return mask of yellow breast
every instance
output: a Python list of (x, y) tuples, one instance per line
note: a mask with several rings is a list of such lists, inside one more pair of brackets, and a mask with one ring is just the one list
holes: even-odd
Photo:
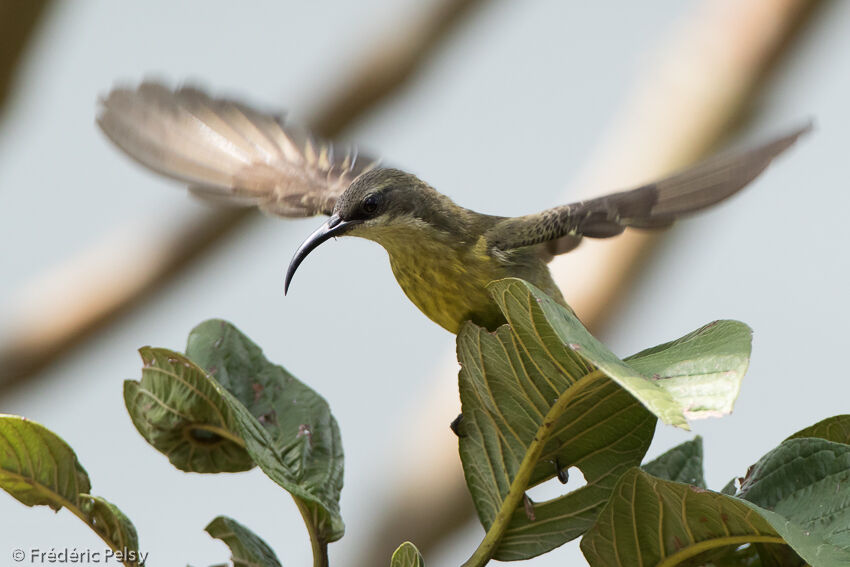
[(509, 258), (497, 258), (488, 254), (483, 236), (475, 242), (458, 241), (457, 236), (441, 232), (420, 221), (410, 220), (404, 223), (367, 226), (367, 230), (352, 232), (353, 235), (365, 237), (382, 245), (388, 252), (393, 272), (404, 293), (426, 316), (452, 333), (457, 333), (464, 322), (468, 320), (493, 331), (506, 320), (485, 287), (492, 281), (508, 277), (518, 277), (530, 282), (563, 304), (563, 299), (552, 279), (546, 264), (534, 250), (517, 251)]
[(409, 299), (429, 318), (452, 333), (456, 333), (464, 321), (468, 320), (493, 329), (505, 320), (489, 296), (486, 286), (489, 282), (509, 275), (500, 264), (485, 254), (479, 253), (471, 246), (451, 245), (440, 235), (431, 234), (432, 230), (421, 227), (386, 227), (382, 230), (370, 232), (369, 238), (381, 244), (388, 251), (392, 270), (400, 286)]

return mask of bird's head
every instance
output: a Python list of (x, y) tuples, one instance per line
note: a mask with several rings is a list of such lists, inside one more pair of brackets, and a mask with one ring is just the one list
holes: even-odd
[(333, 212), (345, 227), (344, 232), (360, 236), (366, 234), (372, 229), (404, 221), (406, 217), (416, 217), (430, 193), (437, 193), (414, 175), (395, 169), (376, 169), (359, 176), (338, 199)]
[(395, 231), (423, 225), (435, 209), (449, 201), (414, 175), (395, 169), (375, 169), (360, 175), (338, 199), (330, 218), (306, 239), (295, 253), (287, 271), (285, 286), (286, 291), (297, 268), (310, 252), (331, 237), (346, 235), (358, 236), (381, 242)]

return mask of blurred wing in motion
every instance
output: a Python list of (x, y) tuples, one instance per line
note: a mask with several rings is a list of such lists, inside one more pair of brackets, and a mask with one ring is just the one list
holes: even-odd
[(330, 143), (317, 140), (306, 130), (284, 122), (276, 116), (259, 111), (232, 100), (212, 98), (198, 89), (185, 87), (173, 90), (153, 82), (144, 82), (136, 89), (116, 88), (101, 100), (97, 121), (104, 133), (129, 156), (154, 171), (189, 184), (192, 192), (202, 196), (244, 205), (253, 205), (268, 213), (288, 217), (300, 217), (331, 213), (337, 198), (356, 177), (377, 165), (377, 161), (357, 155), (355, 150), (337, 154)]
[(663, 228), (672, 224), (675, 219), (700, 210), (726, 199), (744, 187), (759, 175), (771, 161), (812, 128), (809, 124), (788, 134), (747, 150), (717, 155), (695, 166), (655, 182), (633, 189), (546, 210), (536, 214), (506, 219), (492, 227), (486, 235), (490, 248), (503, 252), (516, 248), (545, 243), (545, 255), (550, 256), (567, 252), (579, 244), (582, 237), (605, 238), (620, 234), (628, 227), (647, 229)]

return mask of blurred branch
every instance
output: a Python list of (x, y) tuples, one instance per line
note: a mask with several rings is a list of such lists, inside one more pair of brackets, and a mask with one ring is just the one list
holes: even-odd
[[(743, 3), (732, 0), (707, 0), (696, 7), (692, 15), (675, 29), (667, 45), (660, 46), (656, 54), (656, 62), (614, 119), (605, 140), (576, 183), (580, 193), (587, 194), (627, 187), (665, 175), (703, 157), (744, 126), (758, 100), (767, 90), (770, 79), (789, 57), (817, 9), (826, 7), (829, 2), (814, 0), (759, 0)], [(598, 331), (612, 314), (623, 283), (644, 263), (642, 259), (665, 233), (628, 231), (609, 245), (599, 241), (585, 243), (573, 253), (558, 258), (552, 266), (556, 281), (569, 283), (565, 288), (565, 297), (592, 330)], [(808, 116), (796, 116), (791, 119), (799, 121)]]
[(2, 38), (0, 54), (0, 112), (4, 109), (13, 84), (16, 70), (28, 42), (32, 37), (42, 17), (46, 12), (45, 8), (50, 4), (50, 0), (8, 0), (0, 3), (0, 38)]
[[(704, 1), (660, 48), (654, 64), (627, 100), (624, 110), (614, 120), (606, 141), (581, 177), (582, 194), (596, 193), (634, 186), (699, 159), (742, 124), (754, 102), (768, 85), (766, 80), (789, 55), (804, 26), (816, 8), (827, 3), (810, 0), (758, 0), (742, 3), (735, 0)], [(453, 360), (437, 368), (432, 384), (435, 397), (422, 403), (421, 414), (413, 417), (413, 430), (400, 433), (409, 449), (395, 460), (405, 464), (405, 474), (396, 476), (398, 485), (386, 488), (385, 500), (397, 506), (386, 511), (373, 530), (374, 538), (363, 547), (365, 555), (348, 562), (352, 565), (385, 564), (393, 548), (404, 540), (412, 540), (425, 555), (439, 542), (465, 525), (475, 513), (465, 485), (454, 439), (446, 425), (457, 413), (456, 364)], [(567, 298), (588, 327), (597, 332), (613, 312), (621, 291), (659, 236), (629, 231), (615, 239), (585, 243), (577, 250), (555, 260), (551, 267)], [(574, 191), (564, 201), (576, 199)]]
[[(158, 238), (152, 238), (150, 229), (140, 232), (137, 238), (121, 239), (89, 251), (46, 276), (46, 285), (29, 290), (28, 309), (18, 309), (19, 317), (5, 328), (7, 342), (0, 347), (0, 388), (37, 373), (94, 332), (138, 304), (155, 290), (182, 272), (194, 260), (213, 249), (253, 216), (250, 209), (220, 209), (196, 214), (164, 228)], [(476, 0), (440, 0), (424, 14), (419, 14), (408, 24), (392, 23), (392, 30), (374, 35), (385, 39), (362, 58), (363, 62), (316, 114), (311, 124), (314, 131), (323, 137), (334, 137), (381, 102), (395, 93), (411, 79), (447, 36), (480, 1)], [(2, 12), (15, 3), (2, 3)]]
[(384, 41), (367, 61), (349, 79), (348, 84), (339, 91), (345, 96), (336, 95), (324, 106), (310, 123), (315, 131), (326, 136), (338, 133), (358, 118), (366, 114), (376, 103), (381, 102), (396, 92), (413, 77), (434, 53), (448, 36), (476, 6), (484, 3), (479, 0), (441, 0), (433, 6), (432, 10), (412, 25), (395, 28), (386, 32)]

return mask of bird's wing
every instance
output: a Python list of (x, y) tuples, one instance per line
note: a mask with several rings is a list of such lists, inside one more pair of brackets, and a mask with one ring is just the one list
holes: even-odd
[(335, 152), (332, 144), (315, 139), (308, 131), (286, 123), (275, 115), (264, 113), (233, 100), (213, 98), (198, 89), (185, 87), (174, 90), (153, 82), (145, 82), (134, 89), (116, 88), (101, 100), (97, 121), (104, 133), (120, 148), (132, 158), (156, 172), (189, 184), (192, 191), (202, 196), (240, 204), (257, 206), (265, 212), (286, 217), (300, 217), (331, 213), (337, 198), (358, 175), (376, 166), (377, 161), (357, 155), (356, 151)]
[(532, 245), (545, 244), (544, 254), (549, 256), (567, 252), (578, 245), (582, 237), (604, 238), (621, 234), (627, 227), (651, 229), (668, 227), (677, 218), (710, 206), (736, 193), (761, 173), (775, 157), (795, 142), (797, 138), (811, 129), (809, 124), (784, 136), (746, 150), (718, 155), (692, 167), (655, 182), (633, 189), (546, 210), (536, 214), (506, 219), (492, 227), (485, 235), (489, 249), (498, 253)]

